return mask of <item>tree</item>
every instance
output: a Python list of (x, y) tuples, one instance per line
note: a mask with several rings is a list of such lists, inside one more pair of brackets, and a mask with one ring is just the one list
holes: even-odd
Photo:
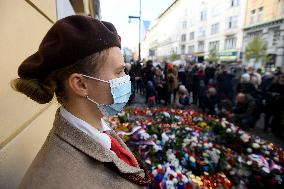
[(218, 50), (215, 48), (211, 48), (209, 52), (208, 58), (207, 61), (214, 63), (218, 63), (220, 56)]
[(267, 62), (267, 45), (265, 41), (260, 37), (262, 36), (256, 35), (252, 40), (246, 47), (245, 52), (245, 59), (247, 60), (254, 59), (256, 63), (257, 62), (261, 61), (263, 62)]
[(178, 55), (175, 53), (173, 53), (170, 58), (172, 60), (170, 61), (174, 61), (178, 59), (179, 59), (179, 55)]

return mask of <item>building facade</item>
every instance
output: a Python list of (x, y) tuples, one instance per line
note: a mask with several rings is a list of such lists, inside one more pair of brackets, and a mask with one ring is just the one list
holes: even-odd
[[(247, 0), (202, 0), (198, 1), (192, 0), (177, 0), (158, 18), (154, 27), (152, 27), (147, 37), (149, 49), (156, 49), (156, 56), (161, 57), (168, 57), (174, 53), (178, 54), (182, 58), (198, 62), (202, 62), (208, 58), (211, 49), (216, 49), (219, 54), (220, 60), (222, 62), (233, 62), (240, 61), (242, 56), (243, 28), (245, 20), (245, 15)], [(170, 27), (166, 28), (162, 26), (162, 23), (170, 23)], [(162, 36), (168, 36), (167, 40), (162, 40), (161, 35), (162, 31), (164, 33)]]
[(256, 0), (249, 0), (247, 5), (245, 26), (244, 29), (244, 41), (243, 50), (244, 52), (246, 47), (253, 38), (257, 35), (261, 36), (261, 38), (265, 40), (267, 45), (267, 54), (269, 57), (269, 62), (260, 61), (256, 62), (253, 60), (244, 60), (248, 66), (252, 66), (256, 64), (258, 66), (263, 66), (266, 64), (272, 64), (269, 66), (277, 66), (284, 67), (284, 0), (264, 0), (260, 1)]
[(180, 47), (179, 49), (180, 38), (179, 40), (181, 27), (180, 23), (182, 19), (186, 12), (183, 6), (184, 0), (176, 0), (155, 20), (150, 29), (147, 33), (146, 38), (142, 45), (143, 46), (143, 50), (142, 54), (146, 57), (151, 57), (155, 60), (161, 60), (169, 58), (173, 54), (180, 54)]

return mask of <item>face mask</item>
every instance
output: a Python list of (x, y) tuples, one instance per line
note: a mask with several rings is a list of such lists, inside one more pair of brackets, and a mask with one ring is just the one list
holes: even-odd
[(86, 97), (88, 100), (96, 104), (99, 109), (103, 115), (107, 117), (115, 115), (122, 111), (127, 103), (131, 94), (131, 85), (130, 76), (128, 75), (122, 76), (124, 77), (117, 78), (107, 81), (96, 78), (89, 76), (81, 74), (83, 76), (87, 78), (107, 83), (110, 85), (111, 93), (113, 97), (114, 101), (114, 103), (109, 105), (104, 104), (100, 104), (95, 101), (87, 96)]

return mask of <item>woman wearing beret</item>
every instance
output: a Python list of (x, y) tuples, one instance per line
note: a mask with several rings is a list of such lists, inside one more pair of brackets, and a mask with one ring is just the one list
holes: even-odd
[(12, 87), (40, 104), (49, 103), (55, 95), (61, 106), (56, 113), (53, 127), (44, 144), (26, 173), (20, 185), (22, 189), (66, 188), (70, 189), (75, 188), (89, 189), (116, 188), (126, 189), (143, 188), (151, 183), (151, 177), (142, 162), (133, 155), (124, 143), (108, 125), (103, 118), (116, 114), (123, 109), (129, 98), (131, 91), (131, 84), (129, 76), (124, 73), (125, 64), (120, 51), (120, 39), (114, 26), (110, 23), (101, 21), (88, 17), (75, 15), (65, 18), (56, 22), (48, 32), (42, 41), (37, 52), (30, 56), (19, 66), (18, 71), (19, 78), (12, 81)]

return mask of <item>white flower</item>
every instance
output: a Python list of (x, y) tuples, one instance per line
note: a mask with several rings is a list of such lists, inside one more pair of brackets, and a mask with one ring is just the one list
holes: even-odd
[(210, 148), (214, 146), (213, 145), (210, 141), (210, 143), (208, 143), (208, 147)]
[(252, 149), (251, 148), (247, 148), (247, 152), (250, 153), (252, 153)]
[(170, 118), (170, 114), (167, 112), (163, 112), (163, 114), (166, 118)]
[(252, 165), (253, 162), (250, 160), (248, 162), (247, 160), (247, 165)]
[(231, 133), (233, 131), (229, 128), (227, 128), (226, 132), (229, 133)]
[(262, 167), (262, 170), (267, 173), (269, 174), (270, 172), (269, 168), (267, 167)]
[(277, 162), (279, 162), (279, 158), (277, 157), (272, 158)]
[(253, 148), (258, 149), (260, 148), (260, 145), (257, 143), (253, 143), (252, 146)]
[(190, 158), (191, 163), (192, 162), (196, 162), (195, 158), (192, 156)]
[(174, 184), (177, 184), (178, 182), (178, 181), (175, 177), (173, 180)]
[(231, 124), (231, 129), (233, 133), (236, 133), (237, 129), (236, 125), (235, 127), (234, 124)]
[(170, 139), (169, 138), (166, 133), (162, 133), (161, 137), (162, 135), (162, 141), (166, 142)]
[(242, 141), (245, 142), (245, 143), (249, 141), (250, 137), (248, 134), (244, 133), (243, 133), (240, 138), (241, 138)]

